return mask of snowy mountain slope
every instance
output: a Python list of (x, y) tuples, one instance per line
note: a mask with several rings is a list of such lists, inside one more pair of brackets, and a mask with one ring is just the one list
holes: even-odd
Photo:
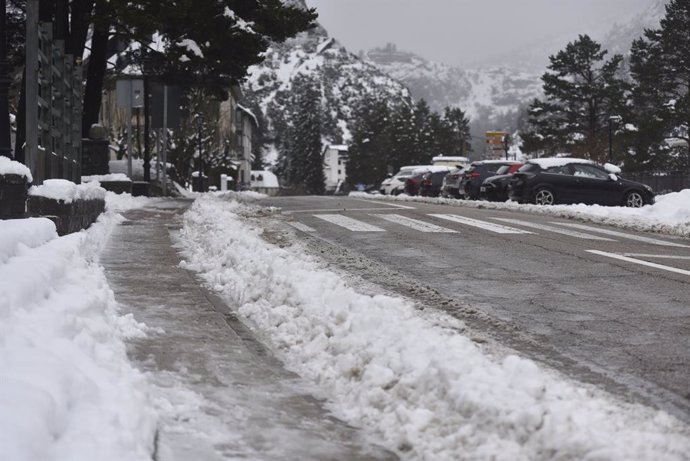
[(323, 106), (325, 110), (327, 119), (323, 125), (331, 127), (325, 134), (326, 142), (341, 143), (349, 138), (348, 122), (351, 118), (353, 109), (365, 96), (376, 96), (388, 100), (411, 101), (409, 91), (403, 85), (386, 74), (371, 63), (365, 62), (349, 52), (327, 33), (320, 25), (313, 29), (283, 43), (273, 45), (266, 53), (266, 60), (260, 65), (249, 68), (250, 76), (243, 85), (246, 98), (264, 114), (267, 120), (269, 136), (274, 135), (275, 123), (278, 118), (283, 116), (286, 102), (292, 88), (292, 83), (297, 75), (312, 75), (321, 82), (324, 94)]
[(658, 27), (659, 19), (664, 16), (666, 0), (653, 0), (644, 11), (621, 11), (620, 22), (615, 24), (605, 21), (583, 25), (578, 33), (564, 31), (563, 35), (538, 42), (532, 46), (510, 52), (494, 61), (506, 64), (462, 69), (441, 63), (429, 61), (412, 53), (399, 50), (392, 44), (366, 52), (364, 58), (407, 86), (415, 99), (425, 99), (433, 109), (440, 110), (446, 106), (456, 106), (466, 111), (472, 120), (478, 121), (483, 125), (501, 127), (521, 105), (528, 104), (532, 99), (541, 95), (542, 83), (540, 79), (548, 63), (548, 57), (562, 49), (579, 34), (590, 34), (612, 53), (628, 53), (633, 40), (641, 36), (645, 28)]
[(397, 50), (395, 45), (390, 44), (383, 48), (377, 48), (366, 53), (365, 58), (389, 75), (407, 85), (415, 99), (425, 99), (433, 109), (439, 111), (448, 106), (459, 107), (464, 110), (473, 118), (484, 112), (489, 111), (494, 114), (504, 114), (516, 110), (519, 105), (539, 95), (541, 91), (541, 82), (538, 74), (517, 69), (500, 67), (466, 70), (440, 63), (429, 61), (412, 53)]
[(660, 20), (665, 16), (665, 10), (666, 0), (656, 0), (643, 11), (628, 18), (625, 22), (617, 23), (607, 32), (602, 41), (604, 47), (612, 53), (616, 53), (625, 54), (629, 53), (632, 42), (642, 36), (645, 29), (654, 28), (658, 28)]

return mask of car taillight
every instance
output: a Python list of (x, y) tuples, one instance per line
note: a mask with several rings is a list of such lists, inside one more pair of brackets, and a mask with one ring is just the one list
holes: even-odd
[(430, 186), (432, 183), (432, 181), (427, 179), (422, 181), (422, 185), (426, 186)]
[(480, 176), (480, 173), (476, 171), (472, 171), (471, 173), (470, 171), (470, 177), (472, 178), (476, 178)]

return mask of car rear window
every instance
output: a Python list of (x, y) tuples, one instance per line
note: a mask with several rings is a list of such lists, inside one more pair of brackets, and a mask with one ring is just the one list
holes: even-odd
[(496, 174), (499, 175), (507, 174), (510, 169), (510, 165), (504, 165), (502, 166), (496, 170)]
[(540, 171), (540, 167), (536, 164), (530, 163), (526, 163), (526, 164), (519, 168), (518, 172), (524, 173), (527, 172), (531, 172), (536, 173)]

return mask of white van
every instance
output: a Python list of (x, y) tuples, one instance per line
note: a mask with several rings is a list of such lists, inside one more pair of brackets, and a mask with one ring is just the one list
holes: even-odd
[(461, 167), (465, 168), (469, 166), (470, 162), (469, 158), (460, 156), (437, 156), (432, 158), (432, 165), (439, 165), (448, 166), (452, 168)]

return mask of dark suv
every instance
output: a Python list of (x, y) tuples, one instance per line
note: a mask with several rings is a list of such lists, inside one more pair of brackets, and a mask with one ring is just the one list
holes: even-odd
[(559, 203), (577, 203), (641, 207), (646, 204), (654, 204), (655, 194), (649, 186), (622, 178), (617, 174), (621, 171), (613, 165), (602, 166), (588, 160), (573, 158), (542, 158), (530, 160), (513, 175), (509, 187), (509, 199), (523, 203), (532, 203), (544, 205)]
[(481, 185), (486, 178), (496, 175), (497, 170), (503, 166), (519, 164), (521, 162), (502, 160), (486, 160), (472, 163), (465, 173), (460, 185), (460, 190), (464, 192), (465, 198), (475, 200), (479, 198)]

